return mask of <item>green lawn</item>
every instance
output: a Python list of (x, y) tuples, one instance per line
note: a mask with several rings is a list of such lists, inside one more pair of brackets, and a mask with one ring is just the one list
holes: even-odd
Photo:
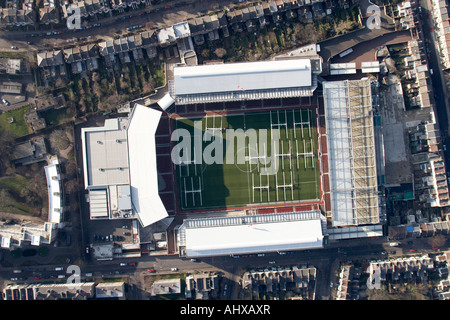
[(23, 176), (17, 175), (18, 176), (10, 177), (6, 177), (0, 178), (0, 189), (5, 189), (14, 193), (19, 193), (22, 189), (26, 188), (29, 183), (27, 179)]
[(6, 194), (2, 194), (0, 204), (0, 210), (2, 211), (14, 213), (27, 215), (33, 212), (34, 208), (30, 206), (25, 203), (21, 202), (16, 199), (16, 195), (19, 195), (21, 190), (28, 186), (29, 182), (24, 176), (17, 175), (13, 177), (8, 177), (0, 178), (0, 189), (9, 192)]
[[(224, 208), (273, 203), (285, 203), (319, 199), (320, 195), (319, 171), (317, 157), (317, 136), (315, 124), (315, 111), (311, 109), (296, 109), (287, 111), (253, 112), (236, 115), (219, 115), (200, 118), (178, 118), (174, 120), (173, 128), (187, 129), (191, 136), (191, 148), (187, 158), (191, 162), (176, 166), (178, 206), (181, 210)], [(195, 144), (194, 131), (194, 121), (201, 121), (203, 159), (194, 163)], [(211, 128), (223, 128), (213, 132), (224, 140), (220, 147), (213, 151), (213, 139), (204, 140), (206, 127)], [(232, 135), (226, 135), (231, 131), (225, 129), (242, 130), (249, 133), (255, 132), (256, 144), (253, 139), (235, 136), (233, 149), (231, 142)], [(272, 140), (271, 122), (274, 129), (278, 126), (280, 135), (277, 156), (271, 161), (275, 144)], [(216, 157), (214, 163), (206, 164), (205, 155)], [(176, 150), (180, 150), (182, 139), (174, 143)], [(274, 171), (266, 170), (274, 167)], [(232, 156), (227, 159), (227, 154)]]
[[(25, 122), (25, 115), (28, 111), (28, 106), (24, 106), (24, 107), (17, 109), (5, 112), (0, 115), (0, 128), (5, 131), (11, 132), (14, 136), (19, 137), (26, 135), (30, 133), (30, 129), (29, 125)], [(12, 118), (14, 122), (10, 123), (10, 121)]]

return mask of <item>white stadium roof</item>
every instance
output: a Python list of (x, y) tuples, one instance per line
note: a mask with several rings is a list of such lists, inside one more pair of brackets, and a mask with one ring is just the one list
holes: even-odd
[(162, 112), (137, 104), (136, 104), (130, 117), (127, 131), (128, 139), (128, 151), (131, 193), (132, 203), (141, 223), (144, 227), (154, 223), (168, 216), (166, 209), (159, 196), (158, 189), (158, 179), (155, 135)]
[(223, 255), (291, 250), (319, 248), (323, 246), (322, 219), (319, 211), (308, 212), (251, 216), (221, 217), (201, 219), (186, 219), (180, 229), (180, 243), (185, 246), (186, 256), (193, 257)]
[(309, 87), (312, 85), (312, 80), (311, 63), (309, 59), (293, 59), (287, 60), (266, 61), (245, 63), (237, 63), (210, 65), (177, 67), (174, 68), (174, 77), (175, 95), (208, 93), (217, 92), (226, 92), (282, 88)]

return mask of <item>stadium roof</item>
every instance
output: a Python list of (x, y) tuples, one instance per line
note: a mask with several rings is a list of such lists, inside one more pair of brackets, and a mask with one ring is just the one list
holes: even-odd
[(167, 93), (164, 97), (160, 99), (157, 103), (161, 108), (165, 111), (173, 104), (175, 100)]
[(308, 212), (251, 216), (222, 217), (199, 219), (186, 219), (180, 229), (180, 245), (185, 246), (186, 257), (194, 257), (224, 255), (291, 250), (318, 248), (322, 247), (323, 236), (321, 214), (317, 211)]
[(344, 226), (379, 223), (377, 179), (371, 93), (370, 79), (323, 82), (325, 113), (329, 159), (331, 196), (333, 220), (332, 226)]
[(144, 227), (154, 223), (168, 216), (166, 209), (159, 196), (158, 189), (158, 179), (155, 135), (162, 112), (137, 104), (136, 104), (131, 115), (127, 129), (128, 141), (128, 155), (130, 167), (130, 175), (131, 195), (132, 203), (141, 223)]
[(114, 119), (106, 119), (104, 127), (86, 128), (82, 128), (82, 144), (84, 160), (83, 162), (84, 170), (84, 178), (86, 188), (106, 186), (114, 184), (127, 184), (129, 180), (128, 166), (126, 127), (125, 125), (127, 120), (123, 118), (118, 118)]
[(225, 64), (194, 66), (178, 67), (174, 67), (174, 92), (176, 95), (209, 93), (216, 92), (225, 92), (269, 89), (282, 88), (307, 87), (312, 86), (312, 81), (311, 64), (309, 59), (294, 59), (290, 60), (282, 60)]

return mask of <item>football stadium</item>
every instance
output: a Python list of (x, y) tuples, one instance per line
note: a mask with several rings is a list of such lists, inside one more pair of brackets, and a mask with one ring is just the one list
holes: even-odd
[(148, 106), (136, 104), (127, 118), (107, 119), (104, 127), (86, 128), (82, 130), (85, 184), (89, 194), (91, 219), (137, 219), (141, 233), (159, 222), (166, 221), (169, 241), (172, 245), (168, 252), (190, 257), (197, 257), (322, 248), (326, 239), (343, 239), (383, 235), (378, 215), (377, 184), (369, 80), (317, 82), (322, 66), (321, 57), (314, 55), (309, 57), (275, 59), (270, 61), (192, 66), (175, 66), (166, 95), (156, 103)]

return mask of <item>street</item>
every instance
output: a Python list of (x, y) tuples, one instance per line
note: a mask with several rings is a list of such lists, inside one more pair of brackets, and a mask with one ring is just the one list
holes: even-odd
[[(90, 281), (96, 279), (114, 278), (115, 279), (124, 277), (127, 283), (132, 284), (140, 294), (136, 298), (146, 296), (143, 280), (145, 276), (169, 274), (208, 272), (221, 272), (230, 288), (225, 296), (222, 295), (221, 299), (230, 300), (238, 299), (239, 281), (244, 271), (253, 269), (292, 266), (312, 266), (317, 268), (318, 272), (316, 294), (317, 299), (330, 299), (331, 289), (329, 283), (335, 281), (339, 264), (346, 261), (356, 261), (365, 262), (393, 257), (412, 255), (419, 255), (432, 252), (436, 253), (428, 242), (428, 238), (419, 238), (402, 241), (399, 246), (390, 247), (388, 241), (384, 238), (361, 239), (336, 242), (318, 250), (295, 251), (289, 254), (267, 253), (262, 257), (255, 255), (249, 255), (236, 258), (228, 256), (209, 257), (192, 261), (188, 258), (182, 258), (177, 255), (161, 256), (144, 256), (134, 259), (116, 259), (112, 261), (86, 261), (80, 266), (81, 272), (81, 281)], [(66, 282), (71, 274), (66, 272), (71, 263), (55, 265), (42, 265), (2, 268), (0, 274), (6, 283), (39, 283)], [(175, 273), (171, 268), (178, 268)], [(275, 264), (268, 263), (275, 260)], [(148, 272), (150, 268), (155, 272)]]

